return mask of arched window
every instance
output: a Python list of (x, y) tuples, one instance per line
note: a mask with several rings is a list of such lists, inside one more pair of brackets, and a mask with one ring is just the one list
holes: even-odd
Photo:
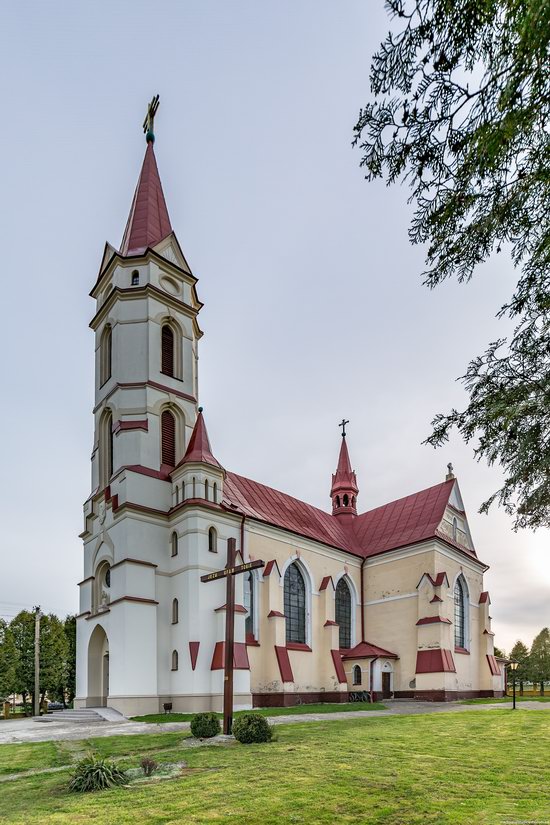
[(174, 597), (172, 604), (172, 624), (177, 624), (179, 620), (179, 606), (178, 599)]
[(340, 498), (337, 494), (336, 499), (336, 507), (339, 508), (340, 506)]
[(467, 590), (466, 583), (461, 575), (455, 583), (454, 594), (454, 613), (455, 647), (460, 648), (466, 648), (467, 638)]
[(343, 499), (343, 503), (345, 507), (347, 507), (349, 503), (349, 498), (347, 494), (344, 494)]
[(174, 333), (172, 329), (168, 324), (163, 324), (161, 332), (161, 372), (166, 375), (170, 376), (174, 376), (174, 365), (175, 361), (174, 356)]
[(103, 488), (109, 484), (113, 471), (113, 435), (112, 412), (108, 408), (104, 413), (100, 421), (99, 436), (99, 467), (100, 487)]
[(457, 525), (458, 525), (456, 517), (454, 517), (452, 523), (452, 536), (453, 540), (457, 541)]
[(335, 619), (339, 626), (339, 644), (340, 648), (351, 648), (351, 612), (352, 604), (351, 593), (348, 585), (343, 577), (338, 582), (335, 595)]
[(174, 531), (171, 536), (171, 556), (173, 557), (178, 555), (178, 536), (176, 532)]
[(167, 465), (173, 467), (176, 465), (175, 450), (176, 446), (175, 441), (176, 430), (175, 419), (173, 415), (169, 410), (164, 410), (161, 416), (161, 464)]
[(101, 336), (100, 347), (100, 387), (111, 377), (112, 369), (112, 329), (110, 325), (106, 325)]
[(286, 570), (284, 580), (284, 612), (286, 620), (286, 641), (305, 644), (306, 642), (306, 590), (304, 578), (297, 564), (292, 562)]
[(245, 632), (247, 641), (255, 638), (254, 617), (255, 606), (254, 601), (254, 581), (253, 572), (251, 571), (244, 576), (244, 589), (243, 602), (247, 612), (245, 623)]
[(208, 550), (213, 553), (217, 553), (217, 532), (214, 527), (210, 527), (208, 533)]
[(353, 677), (352, 681), (354, 686), (361, 685), (362, 681), (362, 676), (361, 667), (358, 665), (354, 665), (352, 673), (353, 673)]
[(217, 503), (217, 484), (215, 481), (213, 484), (213, 502), (216, 503)]
[(179, 658), (177, 650), (173, 650), (172, 655), (172, 671), (176, 671), (178, 670), (179, 662)]
[(205, 480), (205, 499), (208, 500), (209, 498), (209, 484), (208, 480)]
[(131, 284), (132, 286), (139, 285), (139, 271), (137, 270), (133, 270), (131, 277)]

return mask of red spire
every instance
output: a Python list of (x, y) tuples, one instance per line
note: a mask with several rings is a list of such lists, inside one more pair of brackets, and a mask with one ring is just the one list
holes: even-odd
[(331, 496), (333, 504), (333, 515), (357, 515), (356, 498), (359, 491), (355, 473), (352, 469), (349, 457), (345, 435), (343, 435), (336, 474), (332, 476)]
[(124, 256), (141, 253), (148, 247), (154, 246), (170, 234), (172, 229), (159, 175), (153, 147), (153, 140), (147, 142), (147, 147), (141, 172), (135, 192), (121, 246), (120, 253)]
[(184, 456), (178, 465), (181, 466), (184, 464), (193, 462), (209, 464), (221, 468), (221, 466), (212, 453), (207, 431), (202, 412), (202, 408), (199, 407), (198, 415), (193, 432)]

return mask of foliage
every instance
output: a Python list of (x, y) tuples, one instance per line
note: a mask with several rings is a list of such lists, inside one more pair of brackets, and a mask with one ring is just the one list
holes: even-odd
[(73, 792), (88, 792), (102, 790), (119, 785), (124, 784), (127, 778), (125, 772), (118, 768), (116, 763), (107, 759), (91, 754), (78, 762), (69, 784), (69, 790)]
[(427, 243), (425, 282), (431, 288), (450, 277), (468, 282), (477, 266), (505, 246), (509, 249), (515, 266), (522, 268), (515, 292), (498, 315), (514, 318), (515, 328), (510, 340), (501, 339), (490, 344), (484, 354), (470, 363), (462, 379), (470, 397), (465, 410), (436, 415), (428, 442), (436, 447), (447, 440), (451, 429), (456, 426), (467, 442), (478, 437), (475, 455), (491, 463), (500, 462), (505, 474), (504, 485), (481, 506), (485, 512), (496, 499), (515, 517), (515, 527), (550, 525), (550, 225), (547, 212), (550, 195), (550, 75), (548, 68), (550, 33), (550, 0), (386, 0), (386, 7), (397, 22), (398, 30), (390, 32), (372, 61), (370, 81), (375, 100), (360, 111), (354, 141), (363, 151), (362, 162), (368, 180), (384, 176), (388, 182), (407, 181), (416, 208), (409, 232), (412, 243)]
[[(529, 679), (529, 650), (525, 644), (522, 641), (518, 640), (514, 645), (510, 653), (510, 658), (515, 660), (518, 662), (518, 666), (515, 677), (521, 689), (523, 685), (523, 682)], [(507, 675), (510, 682), (512, 681), (512, 672), (508, 667)]]
[(158, 767), (158, 763), (153, 759), (149, 757), (142, 757), (140, 764), (142, 769), (145, 776), (151, 776)]
[(34, 693), (34, 650), (35, 614), (29, 611), (22, 611), (10, 622), (10, 630), (12, 634), (16, 651), (16, 661), (15, 690), (23, 695), (24, 704), (27, 695)]
[(210, 738), (220, 734), (220, 723), (216, 714), (212, 712), (205, 712), (203, 713), (197, 713), (192, 717), (190, 726), (192, 735), (197, 738)]
[(532, 682), (541, 684), (541, 695), (544, 691), (544, 681), (550, 681), (550, 632), (549, 628), (543, 628), (533, 641), (529, 657), (529, 671)]
[(506, 656), (505, 652), (496, 646), (494, 648), (494, 655), (497, 657), (502, 658), (506, 658)]
[[(40, 674), (39, 685), (42, 698), (47, 692), (52, 696), (63, 696), (63, 690), (59, 687), (65, 684), (66, 677), (71, 668), (74, 674), (74, 666), (75, 644), (71, 650), (70, 640), (71, 629), (66, 630), (63, 622), (53, 614), (42, 615), (40, 622)], [(15, 690), (23, 695), (24, 699), (29, 695), (34, 698), (35, 648), (35, 612), (23, 610), (10, 623), (9, 628), (15, 650)]]
[(238, 741), (244, 744), (267, 742), (272, 740), (273, 730), (265, 717), (254, 713), (245, 713), (233, 721), (233, 734)]
[(14, 692), (16, 677), (16, 650), (12, 634), (8, 625), (4, 620), (0, 618), (0, 700), (4, 699)]

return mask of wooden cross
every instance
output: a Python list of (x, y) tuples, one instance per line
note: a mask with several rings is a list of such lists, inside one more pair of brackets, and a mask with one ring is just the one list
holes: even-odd
[(338, 426), (342, 428), (342, 437), (345, 437), (346, 434), (345, 429), (346, 424), (350, 423), (349, 420), (345, 420), (343, 417), (343, 419)]
[(159, 103), (159, 96), (158, 94), (152, 98), (152, 99), (148, 106), (147, 114), (143, 123), (143, 130), (148, 138), (149, 134), (154, 141), (154, 118), (158, 109)]
[(264, 561), (258, 560), (235, 566), (236, 554), (236, 541), (233, 537), (227, 541), (227, 561), (225, 569), (201, 576), (201, 582), (211, 582), (226, 577), (226, 606), (225, 643), (224, 670), (223, 729), (224, 734), (230, 735), (232, 730), (233, 712), (234, 634), (235, 600), (235, 576), (264, 566)]

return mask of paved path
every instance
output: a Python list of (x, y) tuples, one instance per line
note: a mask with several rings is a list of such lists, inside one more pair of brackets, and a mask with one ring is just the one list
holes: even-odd
[[(189, 722), (158, 724), (128, 721), (107, 721), (83, 724), (59, 721), (46, 722), (36, 722), (31, 719), (0, 721), (0, 744), (64, 740), (76, 740), (117, 735), (148, 734), (184, 731), (189, 729)], [(427, 702), (400, 700), (386, 701), (387, 710), (337, 712), (324, 714), (315, 713), (268, 717), (269, 721), (274, 724), (300, 723), (386, 716), (424, 714), (445, 712), (486, 711), (511, 708), (511, 703), (480, 704), (467, 705), (456, 702)], [(550, 712), (550, 703), (525, 701), (517, 704), (518, 710), (544, 710)]]

